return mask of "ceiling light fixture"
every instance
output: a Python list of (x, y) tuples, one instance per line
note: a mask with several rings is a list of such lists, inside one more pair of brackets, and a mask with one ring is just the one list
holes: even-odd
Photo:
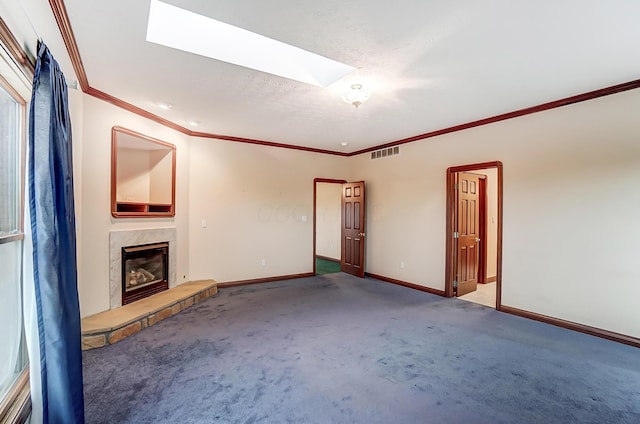
[(189, 125), (196, 127), (199, 126), (199, 121), (191, 120), (190, 122), (189, 120)]
[(171, 109), (173, 105), (171, 103), (165, 102), (156, 102), (156, 105), (160, 108), (166, 110)]
[(370, 97), (371, 93), (361, 84), (352, 84), (349, 89), (343, 94), (342, 99), (347, 103), (352, 104), (356, 108), (357, 108)]
[(341, 146), (345, 147), (348, 146), (348, 142), (341, 142)]

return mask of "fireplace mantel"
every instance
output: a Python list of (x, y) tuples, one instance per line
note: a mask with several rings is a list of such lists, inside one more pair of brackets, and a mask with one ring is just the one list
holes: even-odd
[(153, 229), (119, 230), (113, 230), (109, 232), (110, 246), (110, 309), (118, 308), (122, 306), (122, 288), (121, 247), (130, 246), (154, 243), (169, 242), (169, 288), (177, 286), (176, 269), (177, 265), (176, 244), (176, 228), (155, 228)]

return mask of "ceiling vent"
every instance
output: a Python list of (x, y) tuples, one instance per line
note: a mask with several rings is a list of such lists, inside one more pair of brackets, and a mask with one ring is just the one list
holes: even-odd
[(395, 147), (391, 147), (371, 152), (371, 159), (373, 160), (397, 155), (401, 152), (399, 146), (393, 146)]

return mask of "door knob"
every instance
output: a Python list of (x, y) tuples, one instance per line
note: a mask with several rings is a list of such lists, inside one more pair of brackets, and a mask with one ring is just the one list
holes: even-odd
[(481, 239), (476, 237), (475, 240), (475, 242), (480, 242)]
[(365, 233), (359, 233), (358, 235), (362, 237), (366, 236), (365, 235)]

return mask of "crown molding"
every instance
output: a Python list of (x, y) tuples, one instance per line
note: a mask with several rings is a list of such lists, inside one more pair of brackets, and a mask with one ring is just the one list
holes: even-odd
[(187, 135), (192, 135), (192, 131), (175, 123), (150, 112), (118, 98), (102, 91), (89, 86), (82, 91), (91, 96), (109, 103), (135, 114), (153, 121)]
[(90, 87), (89, 83), (77, 44), (63, 0), (49, 0), (50, 6), (55, 18), (76, 75), (78, 79), (79, 85), (83, 92), (87, 92)]
[(341, 152), (304, 146), (288, 144), (276, 142), (239, 137), (222, 135), (200, 132), (191, 132), (191, 135), (196, 137), (207, 138), (230, 141), (234, 142), (254, 144), (272, 147), (283, 148), (331, 155), (346, 157), (351, 155), (348, 153)]
[[(245, 143), (347, 157), (350, 157), (377, 150), (396, 146), (464, 130), (560, 107), (634, 89), (640, 88), (640, 79), (541, 104), (510, 112), (421, 134), (348, 153), (263, 140), (193, 131), (90, 86), (63, 0), (49, 0), (49, 2), (83, 92), (143, 117), (149, 119), (180, 132), (191, 136)], [(0, 26), (0, 35), (4, 32)]]
[(399, 145), (468, 129), (518, 117), (540, 112), (589, 100), (630, 90), (640, 88), (640, 79), (615, 85), (581, 94), (569, 97), (506, 113), (434, 131), (398, 140), (373, 147), (364, 149), (350, 153), (349, 156), (353, 156)]

